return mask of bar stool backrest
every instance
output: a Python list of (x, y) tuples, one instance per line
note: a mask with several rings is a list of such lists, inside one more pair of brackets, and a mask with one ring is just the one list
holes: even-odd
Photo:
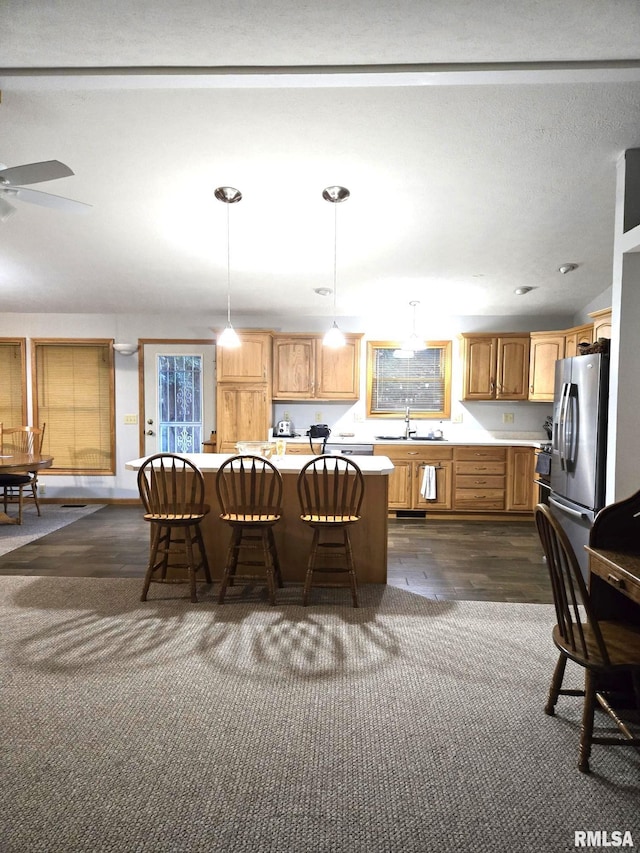
[(206, 510), (204, 499), (205, 488), (203, 475), (199, 468), (188, 459), (169, 453), (161, 453), (149, 457), (138, 471), (138, 488), (146, 513), (160, 517), (180, 517), (184, 519), (202, 515)]

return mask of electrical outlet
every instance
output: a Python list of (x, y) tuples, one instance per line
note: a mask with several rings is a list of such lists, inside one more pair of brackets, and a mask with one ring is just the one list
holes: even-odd
[(452, 423), (459, 424), (463, 422), (463, 414), (461, 413), (457, 413), (453, 415), (452, 419)]
[(46, 492), (46, 485), (41, 482), (38, 482), (38, 485), (37, 490), (39, 495), (44, 495)]
[(290, 413), (287, 411), (286, 410), (283, 414), (283, 420), (288, 421), (290, 420)]
[(353, 422), (356, 423), (361, 423), (365, 420), (364, 419), (362, 412), (357, 412), (357, 411), (353, 413)]
[(138, 422), (138, 416), (135, 414), (125, 414), (124, 417), (124, 424), (137, 424)]
[(315, 416), (315, 422), (317, 423), (321, 423), (322, 421), (322, 412), (320, 411), (316, 411)]
[(514, 423), (514, 414), (512, 413), (503, 413), (503, 423), (506, 424), (510, 424)]

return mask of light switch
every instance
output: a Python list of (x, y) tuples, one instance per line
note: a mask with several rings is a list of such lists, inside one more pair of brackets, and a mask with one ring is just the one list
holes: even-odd
[(132, 424), (134, 425), (138, 423), (138, 416), (135, 414), (125, 414), (124, 417), (124, 424)]

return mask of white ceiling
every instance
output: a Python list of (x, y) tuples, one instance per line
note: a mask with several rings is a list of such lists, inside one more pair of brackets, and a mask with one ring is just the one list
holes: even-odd
[[(536, 3), (504, 0), (304, 1), (157, 0), (153, 2), (6, 0), (0, 6), (1, 57), (0, 160), (9, 166), (54, 158), (69, 164), (76, 175), (33, 187), (94, 205), (88, 216), (77, 216), (16, 201), (17, 213), (0, 226), (0, 310), (10, 312), (111, 313), (184, 313), (185, 309), (212, 316), (226, 313), (226, 215), (230, 214), (232, 314), (332, 315), (332, 297), (318, 297), (313, 288), (333, 286), (333, 213), (338, 223), (337, 316), (403, 311), (412, 298), (452, 315), (574, 315), (611, 285), (616, 162), (625, 149), (640, 147), (640, 5), (634, 0), (540, 0)], [(214, 199), (213, 189), (221, 183), (238, 187), (245, 198), (231, 209)], [(348, 186), (352, 198), (337, 208), (322, 200), (322, 188), (333, 183)], [(556, 272), (565, 261), (579, 264), (569, 276)], [(525, 297), (512, 294), (519, 285), (535, 288)]]

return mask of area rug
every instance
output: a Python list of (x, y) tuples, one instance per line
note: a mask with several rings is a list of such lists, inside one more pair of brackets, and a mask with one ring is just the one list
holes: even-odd
[(69, 505), (47, 504), (41, 507), (42, 516), (38, 516), (35, 508), (31, 505), (23, 511), (23, 525), (0, 524), (0, 556), (10, 552), (65, 526), (84, 516), (92, 513), (102, 508), (103, 504), (81, 505)]
[[(300, 606), (300, 587), (285, 587), (273, 608), (254, 589), (232, 588), (228, 604), (215, 604), (216, 588), (203, 587), (199, 604), (189, 603), (185, 586), (153, 586), (148, 603), (139, 602), (140, 580), (4, 577), (0, 578), (1, 684), (0, 845), (3, 853), (179, 853), (454, 853), (556, 853), (575, 849), (576, 833), (599, 831), (599, 841), (621, 831), (640, 845), (640, 757), (635, 751), (594, 746), (591, 776), (577, 771), (580, 699), (562, 698), (556, 718), (546, 717), (543, 708), (556, 655), (549, 636), (554, 617), (552, 606), (429, 600), (390, 586), (363, 586), (358, 610), (340, 590), (321, 591), (308, 609)], [(580, 673), (572, 670), (570, 681), (579, 686)]]

